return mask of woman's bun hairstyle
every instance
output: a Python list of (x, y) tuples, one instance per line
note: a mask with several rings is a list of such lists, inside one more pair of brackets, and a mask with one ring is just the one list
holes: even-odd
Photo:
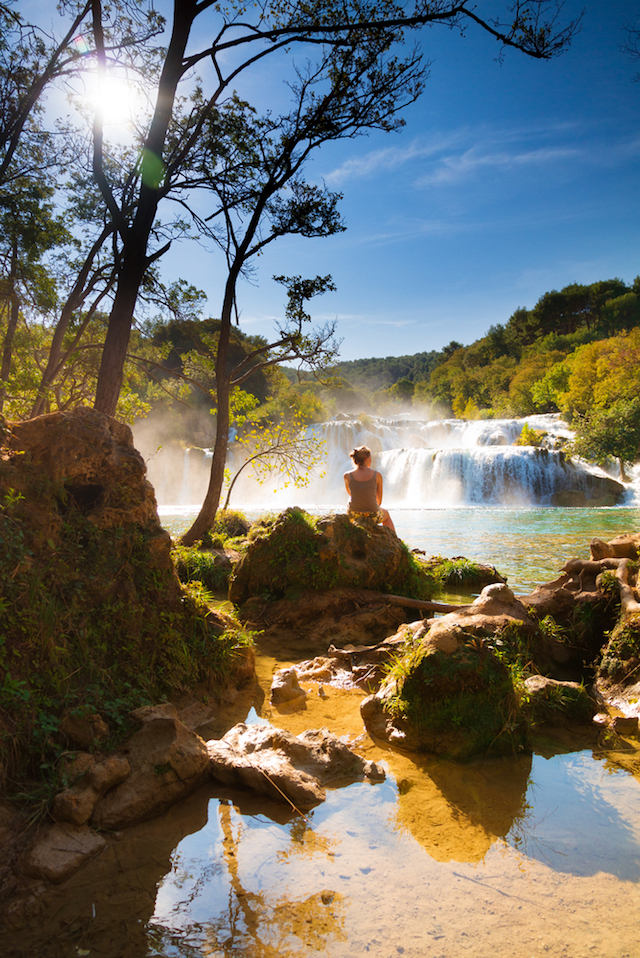
[(357, 466), (362, 466), (371, 455), (371, 451), (368, 447), (363, 445), (364, 446), (357, 447), (352, 450), (349, 455)]

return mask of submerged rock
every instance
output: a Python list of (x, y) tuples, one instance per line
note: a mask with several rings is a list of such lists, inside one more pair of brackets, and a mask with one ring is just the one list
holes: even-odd
[(53, 883), (62, 882), (76, 871), (88, 860), (99, 854), (106, 846), (106, 840), (85, 825), (55, 824), (39, 835), (35, 843), (31, 846), (23, 857), (20, 864), (21, 870), (30, 877), (44, 879)]
[(221, 739), (207, 742), (210, 774), (228, 786), (242, 786), (266, 795), (275, 800), (286, 800), (297, 808), (308, 808), (325, 800), (326, 794), (323, 786), (330, 782), (334, 784), (345, 784), (365, 778), (375, 781), (384, 780), (384, 771), (374, 763), (362, 759), (343, 742), (326, 729), (308, 730), (298, 736), (269, 725), (248, 726), (242, 722), (228, 731)]
[(271, 704), (278, 706), (283, 705), (303, 707), (307, 693), (300, 687), (296, 670), (293, 668), (279, 670), (275, 674), (272, 681), (270, 697)]

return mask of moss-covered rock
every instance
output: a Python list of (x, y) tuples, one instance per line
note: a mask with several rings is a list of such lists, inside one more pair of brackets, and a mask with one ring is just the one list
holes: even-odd
[(625, 685), (638, 682), (640, 678), (640, 614), (634, 614), (618, 623), (612, 631), (603, 652), (598, 668), (598, 676), (600, 680), (608, 684)]
[(427, 566), (434, 576), (442, 585), (445, 590), (453, 591), (469, 592), (479, 590), (488, 584), (499, 583), (506, 583), (506, 578), (501, 575), (493, 565), (474, 562), (462, 556), (457, 556), (449, 559), (438, 555), (425, 560)]
[(504, 754), (520, 750), (527, 742), (526, 726), (521, 716), (509, 669), (495, 654), (481, 643), (461, 645), (450, 653), (422, 644), (399, 659), (380, 691), (362, 702), (361, 713), (366, 726), (374, 737), (413, 751), (424, 751), (451, 759), (466, 760), (478, 754)]
[(598, 706), (583, 684), (569, 681), (560, 681), (540, 675), (533, 675), (526, 679), (521, 697), (524, 712), (530, 724), (563, 725), (568, 722), (579, 724), (588, 723), (598, 711)]
[(302, 591), (322, 591), (336, 588), (354, 587), (427, 599), (437, 590), (437, 584), (426, 568), (416, 561), (404, 543), (390, 530), (369, 521), (353, 521), (346, 515), (335, 515), (314, 520), (308, 513), (296, 508), (290, 508), (277, 517), (271, 525), (263, 526), (236, 567), (230, 586), (229, 598), (241, 607), (253, 596), (263, 596), (268, 599), (297, 598)]
[(196, 688), (213, 693), (247, 668), (247, 641), (238, 622), (229, 616), (211, 612), (195, 584), (183, 589), (172, 565), (170, 536), (160, 527), (153, 489), (146, 480), (144, 462), (133, 446), (129, 428), (89, 408), (8, 424), (0, 449), (0, 606), (3, 615), (0, 642), (0, 791), (6, 779), (45, 774), (53, 781), (59, 773), (58, 757), (67, 745), (61, 726), (63, 717), (101, 715), (111, 734), (125, 730), (129, 710), (172, 693)]

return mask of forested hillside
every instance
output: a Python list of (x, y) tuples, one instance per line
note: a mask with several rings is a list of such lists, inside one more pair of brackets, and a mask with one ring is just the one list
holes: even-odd
[(617, 278), (586, 285), (574, 284), (544, 293), (532, 309), (518, 308), (505, 324), (493, 325), (484, 337), (467, 346), (453, 341), (440, 352), (419, 353), (412, 357), (361, 360), (338, 364), (339, 390), (332, 395), (361, 399), (362, 409), (391, 415), (409, 407), (424, 416), (468, 418), (521, 417), (536, 413), (559, 413), (577, 429), (575, 451), (598, 462), (617, 457), (621, 464), (638, 460), (640, 444), (640, 276), (629, 286)]
[[(634, 340), (624, 336), (640, 325), (640, 280), (638, 276), (630, 287), (618, 279), (600, 281), (589, 285), (574, 284), (545, 293), (532, 309), (518, 308), (505, 324), (492, 325), (484, 337), (467, 346), (454, 341), (440, 351), (423, 352), (410, 356), (362, 359), (338, 364), (335, 369), (343, 388), (353, 387), (366, 392), (384, 406), (406, 403), (435, 406), (441, 414), (472, 418), (508, 415), (526, 415), (536, 412), (561, 412), (570, 418), (576, 412), (586, 412), (585, 394), (581, 401), (576, 394), (581, 367), (605, 350), (604, 341), (613, 340), (608, 349), (626, 351)], [(600, 342), (589, 351), (581, 351), (581, 347)]]

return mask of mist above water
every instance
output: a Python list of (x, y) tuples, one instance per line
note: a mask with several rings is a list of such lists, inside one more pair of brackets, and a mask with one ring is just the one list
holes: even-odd
[[(340, 509), (347, 506), (343, 474), (353, 466), (348, 454), (355, 446), (366, 445), (373, 451), (373, 466), (384, 476), (384, 504), (390, 508), (442, 508), (470, 505), (533, 506), (550, 504), (554, 495), (567, 489), (586, 489), (592, 475), (607, 475), (602, 470), (578, 461), (570, 461), (559, 448), (573, 435), (567, 425), (556, 415), (539, 415), (518, 419), (487, 420), (483, 421), (392, 419), (374, 417), (342, 418), (308, 427), (326, 442), (325, 464), (300, 489), (288, 485), (274, 472), (261, 485), (248, 468), (235, 485), (230, 507), (251, 510), (277, 510), (294, 504), (311, 509)], [(133, 438), (147, 460), (148, 478), (154, 486), (159, 505), (197, 511), (204, 499), (209, 479), (212, 452), (197, 448), (185, 449), (173, 442), (158, 448), (151, 433), (135, 427)], [(541, 448), (513, 445), (525, 425), (546, 434)], [(246, 451), (230, 442), (228, 464), (232, 475), (242, 465)], [(634, 504), (635, 489), (629, 488), (629, 505)]]

